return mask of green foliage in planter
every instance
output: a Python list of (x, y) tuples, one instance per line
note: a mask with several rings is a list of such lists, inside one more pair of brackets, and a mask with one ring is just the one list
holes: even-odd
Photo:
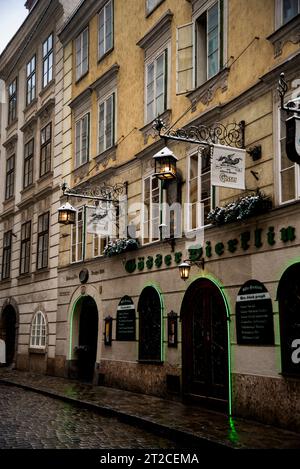
[(138, 240), (129, 238), (130, 239), (119, 239), (112, 241), (109, 242), (106, 246), (104, 250), (104, 255), (107, 257), (111, 257), (119, 254), (125, 252), (137, 249), (139, 247), (139, 243)]

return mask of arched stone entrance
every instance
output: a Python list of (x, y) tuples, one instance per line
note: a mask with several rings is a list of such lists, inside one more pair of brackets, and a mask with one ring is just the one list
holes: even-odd
[(72, 370), (78, 378), (84, 381), (91, 381), (93, 380), (97, 354), (98, 336), (98, 309), (95, 300), (90, 296), (86, 295), (79, 298), (75, 304), (71, 321), (71, 356), (73, 365)]
[(221, 291), (210, 279), (202, 278), (193, 282), (186, 291), (181, 308), (182, 330), (182, 373), (184, 398), (189, 401), (195, 401), (220, 410), (226, 410), (229, 398), (228, 385), (228, 344), (227, 313), (226, 306)]
[(0, 322), (0, 337), (5, 343), (6, 366), (12, 365), (15, 362), (16, 358), (16, 340), (17, 318), (17, 312), (12, 304), (8, 304), (3, 307)]
[(277, 297), (279, 304), (280, 334), (282, 374), (298, 377), (300, 376), (300, 263), (295, 263), (284, 272), (279, 282), (277, 293)]

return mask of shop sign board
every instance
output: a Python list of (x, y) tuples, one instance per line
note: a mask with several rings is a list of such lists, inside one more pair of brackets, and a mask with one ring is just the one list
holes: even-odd
[(135, 341), (136, 337), (136, 320), (135, 309), (133, 301), (130, 297), (126, 295), (121, 299), (117, 309), (116, 334), (116, 340), (121, 341)]
[(274, 345), (274, 333), (273, 316), (272, 303), (270, 295), (264, 284), (256, 280), (249, 280), (239, 290), (236, 303), (236, 319), (237, 343), (241, 345)]

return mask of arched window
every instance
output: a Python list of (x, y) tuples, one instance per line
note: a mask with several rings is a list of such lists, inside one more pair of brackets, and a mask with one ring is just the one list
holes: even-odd
[(40, 311), (39, 311), (35, 313), (32, 323), (30, 341), (30, 347), (35, 348), (45, 348), (46, 344), (46, 322), (44, 314)]
[(144, 288), (140, 296), (138, 305), (139, 319), (139, 360), (141, 361), (162, 362), (162, 349), (161, 342), (162, 344), (161, 305), (160, 298), (156, 289), (151, 286)]
[(300, 263), (297, 263), (288, 268), (281, 277), (278, 287), (277, 296), (279, 303), (280, 328), (282, 373), (284, 374), (300, 376)]

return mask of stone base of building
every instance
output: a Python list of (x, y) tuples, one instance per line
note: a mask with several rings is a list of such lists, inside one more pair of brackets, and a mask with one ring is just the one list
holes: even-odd
[(160, 397), (164, 397), (173, 398), (180, 397), (181, 387), (181, 371), (179, 368), (166, 363), (160, 364), (127, 363), (107, 360), (100, 363), (97, 371), (99, 376), (98, 383), (106, 386), (113, 387), (130, 391), (152, 395)]
[(279, 378), (239, 374), (233, 374), (232, 378), (233, 384), (233, 415), (256, 420), (266, 424), (274, 425), (296, 431), (300, 431), (300, 380), (289, 378), (279, 377)]

